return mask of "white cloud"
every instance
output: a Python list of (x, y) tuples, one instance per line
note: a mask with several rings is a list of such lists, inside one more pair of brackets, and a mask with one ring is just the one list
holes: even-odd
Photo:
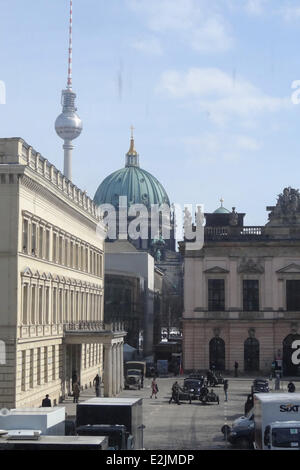
[(245, 7), (246, 12), (252, 15), (261, 15), (264, 11), (265, 5), (266, 7), (267, 0), (246, 0)]
[(228, 74), (217, 68), (190, 68), (186, 73), (182, 73), (172, 70), (164, 72), (162, 76), (157, 91), (166, 93), (171, 97), (184, 100), (187, 105), (198, 106), (201, 111), (206, 112), (213, 121), (220, 124), (224, 124), (230, 117), (237, 117), (247, 119), (263, 112), (274, 112), (291, 105), (290, 98), (279, 98), (270, 96), (264, 93), (248, 81), (242, 78), (237, 78)]
[(281, 14), (286, 21), (290, 21), (299, 20), (300, 16), (300, 5), (296, 6), (292, 6), (288, 5), (284, 7), (280, 10), (280, 12)]
[(150, 38), (148, 39), (138, 40), (133, 43), (132, 46), (133, 47), (137, 50), (143, 53), (151, 55), (158, 55), (156, 56), (162, 55), (163, 52), (160, 41), (156, 38)]
[(230, 162), (239, 161), (249, 152), (254, 152), (260, 149), (261, 145), (257, 140), (249, 136), (236, 134), (212, 133), (208, 132), (196, 137), (187, 137), (182, 140), (185, 147), (186, 152), (193, 164), (199, 163), (198, 164), (218, 162), (221, 160)]
[(160, 34), (171, 33), (176, 34), (177, 39), (189, 45), (192, 49), (203, 52), (208, 52), (223, 51), (228, 49), (232, 46), (233, 40), (229, 28), (224, 18), (216, 6), (212, 6), (212, 2), (205, 0), (128, 0), (129, 7), (144, 20), (146, 20), (148, 28), (153, 32)]

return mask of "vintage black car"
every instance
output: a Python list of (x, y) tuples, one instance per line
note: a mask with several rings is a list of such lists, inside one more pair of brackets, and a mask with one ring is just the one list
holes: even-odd
[(251, 393), (267, 393), (270, 391), (269, 388), (269, 384), (268, 380), (262, 378), (258, 378), (254, 380), (252, 385), (251, 388)]
[(184, 380), (184, 389), (190, 394), (192, 399), (194, 400), (199, 398), (203, 384), (203, 379), (187, 378), (185, 379)]

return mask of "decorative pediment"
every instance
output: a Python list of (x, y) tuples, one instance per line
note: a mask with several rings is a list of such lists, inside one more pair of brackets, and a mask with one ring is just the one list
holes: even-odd
[(220, 274), (229, 273), (229, 271), (221, 267), (217, 266), (204, 270), (204, 273), (209, 274)]
[(296, 273), (300, 274), (300, 265), (296, 264), (297, 263), (293, 263), (289, 265), (276, 271), (276, 272), (281, 274), (285, 273), (287, 274), (292, 273)]
[(264, 273), (264, 267), (259, 263), (261, 262), (257, 261), (256, 262), (252, 259), (243, 259), (238, 267), (238, 273), (253, 274), (251, 273), (260, 274)]
[(33, 274), (30, 268), (28, 267), (22, 272), (22, 276), (33, 277)]

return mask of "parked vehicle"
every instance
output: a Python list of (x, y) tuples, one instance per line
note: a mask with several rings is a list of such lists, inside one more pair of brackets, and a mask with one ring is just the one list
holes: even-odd
[(198, 399), (198, 401), (200, 396), (202, 385), (203, 387), (203, 380), (196, 379), (192, 378), (188, 378), (184, 379), (184, 389), (191, 395), (191, 399), (194, 400)]
[(255, 424), (254, 447), (259, 450), (287, 450), (300, 449), (300, 393), (294, 393), (291, 397), (291, 393), (259, 393), (254, 395), (254, 420)]
[[(108, 436), (114, 437), (114, 433), (121, 431), (120, 424), (126, 428), (126, 432), (125, 443), (121, 438), (122, 449), (127, 450), (130, 448), (139, 449), (143, 449), (143, 432), (142, 399), (130, 398), (93, 398), (77, 404), (76, 417), (76, 431), (79, 430), (81, 434), (85, 431), (86, 435), (90, 431), (92, 433), (97, 432), (96, 428), (91, 427), (96, 425), (100, 426), (107, 425), (111, 425), (111, 431)], [(108, 427), (102, 427), (103, 432)]]
[(267, 393), (270, 391), (269, 388), (269, 381), (263, 378), (258, 378), (254, 380), (252, 385), (251, 388), (251, 392), (252, 394), (257, 393)]
[[(144, 378), (146, 374), (146, 362), (140, 361), (127, 361), (124, 365), (125, 387), (125, 389), (127, 384), (126, 381), (126, 377), (127, 377), (131, 376), (131, 380), (130, 378), (128, 385), (129, 387), (131, 381), (131, 385), (133, 385), (137, 388), (143, 388), (144, 384)], [(128, 372), (131, 371), (131, 373)], [(139, 373), (136, 372), (139, 371)]]
[(232, 445), (241, 449), (246, 449), (253, 448), (254, 436), (254, 413), (253, 409), (246, 414), (233, 421), (232, 426), (222, 426), (221, 430), (225, 437), (228, 441)]
[(140, 390), (142, 387), (142, 374), (140, 370), (136, 369), (127, 369), (126, 374), (124, 380), (124, 389), (128, 389), (132, 388)]
[(219, 396), (212, 390), (209, 391), (208, 387), (205, 384), (201, 389), (199, 399), (202, 403), (216, 402), (215, 403), (219, 404)]

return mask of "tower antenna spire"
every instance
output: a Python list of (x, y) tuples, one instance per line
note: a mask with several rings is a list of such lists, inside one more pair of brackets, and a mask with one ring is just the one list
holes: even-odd
[(70, 0), (70, 9), (69, 28), (69, 41), (68, 60), (68, 72), (67, 85), (67, 89), (72, 89), (72, 40), (73, 12), (73, 2), (74, 1)]
[(75, 106), (76, 93), (73, 92), (72, 87), (72, 49), (73, 13), (73, 1), (70, 0), (69, 34), (68, 66), (68, 72), (67, 85), (66, 89), (62, 91), (62, 112), (55, 121), (55, 129), (59, 137), (64, 140), (63, 148), (64, 150), (64, 174), (70, 181), (72, 177), (72, 169), (71, 165), (72, 161), (72, 154), (73, 148), (72, 141), (80, 135), (82, 130), (82, 121), (76, 113), (77, 109)]

